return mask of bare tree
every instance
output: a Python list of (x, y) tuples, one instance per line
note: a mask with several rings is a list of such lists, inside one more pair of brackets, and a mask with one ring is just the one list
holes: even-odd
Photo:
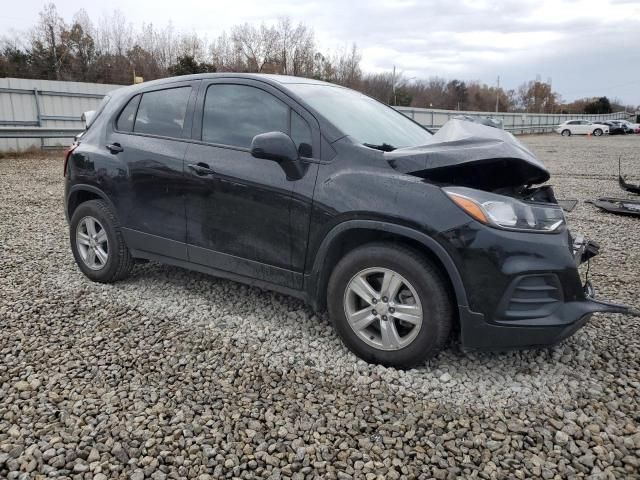
[(96, 56), (95, 45), (92, 34), (93, 30), (93, 25), (86, 11), (82, 9), (74, 15), (72, 24), (70, 29), (63, 31), (61, 37), (64, 43), (68, 45), (71, 54), (68, 63), (71, 71), (64, 75), (72, 79), (80, 79), (86, 81), (94, 80), (91, 76), (90, 72)]
[(362, 72), (360, 66), (362, 55), (358, 49), (356, 44), (354, 43), (351, 48), (338, 54), (333, 62), (335, 66), (335, 82), (351, 88), (357, 88), (362, 76)]
[(231, 39), (224, 31), (216, 40), (211, 43), (210, 50), (211, 60), (212, 64), (216, 66), (217, 71), (243, 71), (247, 69), (244, 62), (244, 56), (241, 49), (238, 44)]
[(52, 73), (55, 79), (60, 79), (60, 72), (64, 58), (68, 52), (67, 46), (63, 42), (62, 37), (63, 33), (67, 28), (65, 23), (58, 13), (54, 3), (47, 3), (39, 14), (39, 21), (32, 33), (31, 48), (34, 53), (34, 59), (36, 63), (40, 64), (42, 70)]
[(263, 72), (267, 64), (272, 63), (276, 56), (277, 48), (278, 33), (274, 27), (267, 27), (264, 23), (258, 28), (246, 23), (245, 24), (237, 26), (232, 29), (232, 39), (246, 59), (248, 70), (254, 72)]
[(559, 97), (557, 93), (553, 91), (550, 83), (543, 82), (538, 80), (523, 83), (518, 89), (518, 93), (520, 105), (526, 112), (545, 113), (552, 113), (558, 109)]
[(414, 83), (414, 88), (415, 90), (413, 95), (412, 106), (424, 108), (443, 108), (447, 81), (438, 77), (432, 77), (427, 80), (420, 80)]
[(96, 29), (96, 43), (98, 51), (103, 54), (120, 55), (124, 56), (128, 50), (132, 48), (134, 43), (134, 33), (132, 24), (126, 20), (126, 18), (121, 10), (114, 10), (110, 16), (103, 17)]
[(331, 58), (325, 55), (320, 52), (315, 52), (313, 59), (313, 71), (312, 76), (314, 78), (326, 81), (335, 81), (336, 75), (335, 68), (331, 60)]
[[(392, 99), (394, 78), (392, 72), (385, 72), (381, 73), (377, 73), (365, 75), (362, 80), (360, 88), (361, 88), (362, 92), (386, 103), (391, 103)], [(396, 82), (397, 85), (401, 82)]]
[(176, 35), (172, 22), (170, 22), (165, 28), (160, 31), (157, 31), (155, 35), (155, 48), (157, 52), (158, 60), (160, 64), (164, 69), (168, 69), (170, 65), (174, 64), (177, 60)]
[(178, 47), (177, 56), (182, 57), (186, 56), (191, 57), (198, 61), (201, 61), (205, 59), (205, 55), (206, 49), (205, 40), (199, 37), (195, 31), (188, 33), (183, 33), (180, 37)]
[(281, 17), (278, 21), (277, 27), (279, 51), (280, 72), (289, 75), (312, 75), (315, 49), (315, 43), (313, 31), (302, 23), (300, 23), (294, 28), (289, 17)]

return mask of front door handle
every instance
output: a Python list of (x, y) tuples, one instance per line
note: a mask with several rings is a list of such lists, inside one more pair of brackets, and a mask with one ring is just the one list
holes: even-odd
[(106, 147), (112, 154), (116, 154), (124, 151), (123, 147), (118, 143), (111, 143), (113, 144), (106, 145)]
[(189, 164), (188, 167), (194, 171), (197, 175), (201, 176), (212, 175), (216, 172), (212, 169), (205, 163), (199, 162), (201, 163), (195, 164)]

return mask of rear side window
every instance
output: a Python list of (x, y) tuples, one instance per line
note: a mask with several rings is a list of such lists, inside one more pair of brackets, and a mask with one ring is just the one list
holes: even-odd
[(129, 132), (133, 131), (133, 128), (136, 114), (140, 100), (141, 95), (136, 95), (130, 100), (120, 114), (116, 123), (117, 130), (125, 132)]
[(168, 89), (144, 93), (140, 102), (135, 120), (133, 132), (173, 137), (181, 137), (189, 98), (191, 91), (191, 87), (177, 87), (179, 88)]
[(289, 108), (286, 104), (267, 92), (252, 86), (221, 84), (209, 86), (205, 98), (203, 120), (202, 140), (207, 142), (240, 147), (249, 148), (254, 135), (274, 131), (289, 133)]

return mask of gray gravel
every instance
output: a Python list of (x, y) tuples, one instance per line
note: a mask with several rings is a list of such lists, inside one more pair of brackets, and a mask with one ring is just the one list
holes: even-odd
[[(132, 278), (114, 285), (92, 284), (73, 265), (61, 203), (63, 187), (60, 158), (0, 160), (0, 478), (200, 478), (349, 478), (384, 479), (407, 478), (640, 478), (640, 361), (639, 320), (615, 315), (598, 315), (576, 335), (555, 348), (521, 352), (464, 354), (455, 343), (425, 367), (405, 372), (361, 363), (342, 346), (323, 315), (318, 317), (296, 299), (153, 263), (135, 268)], [(618, 155), (628, 156), (627, 171), (640, 171), (640, 137), (600, 138), (541, 136), (524, 139), (552, 170), (558, 197), (584, 200), (601, 195), (623, 195), (614, 182)], [(569, 217), (573, 229), (601, 242), (603, 251), (592, 266), (592, 277), (600, 297), (640, 305), (640, 220), (604, 214), (583, 203)]]

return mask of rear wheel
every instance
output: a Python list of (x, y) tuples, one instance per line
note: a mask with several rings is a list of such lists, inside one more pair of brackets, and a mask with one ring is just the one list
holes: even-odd
[(603, 134), (603, 130), (599, 128), (595, 128), (597, 129), (594, 129), (593, 134), (595, 136), (601, 136)]
[(97, 282), (110, 283), (124, 278), (129, 274), (134, 262), (124, 241), (119, 224), (114, 214), (106, 203), (101, 200), (91, 200), (79, 205), (73, 214), (70, 223), (70, 239), (72, 251), (77, 264), (81, 271), (90, 279)]
[(350, 350), (366, 361), (402, 368), (408, 368), (421, 363), (438, 353), (448, 339), (453, 321), (453, 306), (448, 293), (446, 281), (435, 267), (412, 249), (392, 244), (381, 243), (363, 246), (349, 253), (336, 265), (329, 282), (327, 298), (330, 316), (339, 335)]
[(568, 129), (564, 129), (566, 130), (562, 130), (561, 135), (564, 136), (571, 136), (571, 131)]

